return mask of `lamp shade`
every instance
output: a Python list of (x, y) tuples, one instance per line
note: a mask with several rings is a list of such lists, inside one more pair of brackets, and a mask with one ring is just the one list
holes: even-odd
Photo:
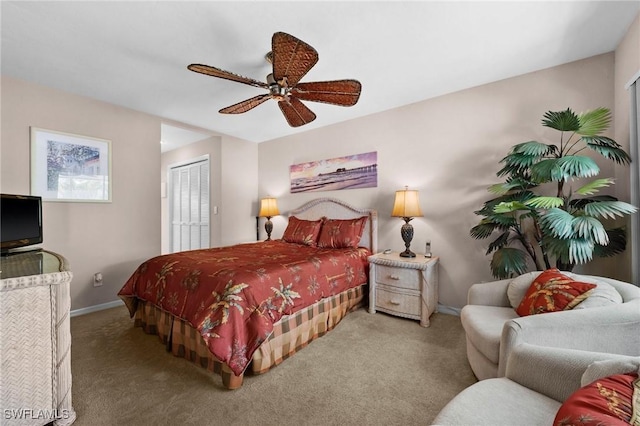
[(277, 200), (272, 197), (262, 198), (259, 214), (259, 217), (272, 217), (280, 214), (277, 205)]
[(391, 216), (394, 217), (410, 218), (423, 216), (420, 206), (418, 192), (417, 190), (409, 190), (406, 186), (405, 189), (396, 191), (394, 204)]

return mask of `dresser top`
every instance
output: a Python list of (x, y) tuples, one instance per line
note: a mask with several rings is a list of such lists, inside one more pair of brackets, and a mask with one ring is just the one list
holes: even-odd
[(4, 280), (7, 279), (28, 276), (48, 274), (68, 271), (67, 263), (65, 258), (55, 253), (44, 250), (32, 250), (28, 251), (15, 253), (0, 257), (0, 279)]

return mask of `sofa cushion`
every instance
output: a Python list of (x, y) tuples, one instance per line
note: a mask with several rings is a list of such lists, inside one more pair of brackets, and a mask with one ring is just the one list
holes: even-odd
[(506, 378), (493, 378), (478, 382), (465, 389), (451, 400), (440, 412), (432, 424), (438, 425), (551, 425), (555, 414), (560, 406), (559, 402), (523, 386)]
[(572, 309), (585, 309), (595, 307), (600, 307), (623, 303), (623, 299), (620, 293), (610, 284), (602, 280), (591, 277), (570, 273), (563, 273), (577, 281), (595, 284), (597, 285), (585, 300)]
[(516, 310), (519, 316), (525, 316), (535, 314), (561, 311), (571, 309), (588, 297), (589, 292), (597, 286), (593, 284), (575, 281), (567, 276), (561, 273), (558, 269), (552, 268), (541, 273), (533, 282)]
[(581, 386), (585, 386), (596, 380), (601, 378), (618, 374), (636, 373), (640, 375), (640, 356), (627, 359), (609, 359), (600, 361), (596, 361), (589, 365), (583, 374), (581, 380)]
[(488, 359), (497, 365), (499, 360), (501, 334), (505, 322), (511, 319), (518, 317), (517, 313), (510, 307), (501, 307), (477, 305), (465, 305), (461, 311), (461, 321), (467, 337), (480, 352)]
[(625, 426), (631, 423), (633, 408), (634, 381), (638, 380), (638, 374), (619, 374), (598, 379), (574, 392), (562, 405), (555, 416), (554, 425), (571, 425), (575, 424), (586, 425), (616, 425)]
[[(597, 285), (585, 300), (573, 308), (576, 309), (581, 309), (606, 306), (622, 303), (623, 299), (619, 292), (610, 284), (594, 277), (581, 275), (564, 271), (561, 273), (573, 279), (573, 280)], [(526, 273), (512, 279), (507, 288), (507, 296), (511, 305), (514, 309), (518, 307), (528, 290), (533, 281), (543, 272), (541, 271), (535, 271)]]

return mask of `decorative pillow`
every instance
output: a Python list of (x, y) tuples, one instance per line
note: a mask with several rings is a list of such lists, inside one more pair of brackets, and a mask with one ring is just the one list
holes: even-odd
[(560, 311), (569, 310), (588, 297), (590, 291), (597, 286), (593, 284), (574, 281), (570, 278), (564, 275), (558, 269), (553, 268), (542, 272), (532, 283), (516, 311), (521, 316), (525, 316), (535, 314)]
[[(638, 374), (620, 374), (599, 379), (573, 393), (562, 405), (555, 416), (554, 426), (575, 425), (617, 425), (626, 426), (633, 424), (634, 396), (634, 380), (638, 386)], [(638, 404), (638, 399), (636, 399), (636, 413), (639, 409)]]
[(593, 289), (588, 298), (578, 305), (573, 309), (584, 309), (598, 307), (609, 306), (615, 304), (619, 304), (623, 302), (622, 296), (620, 294), (612, 285), (602, 280), (596, 278), (584, 276), (576, 274), (562, 272), (566, 275), (576, 281), (589, 283), (598, 285), (595, 289)]
[[(575, 281), (589, 283), (598, 285), (592, 291), (587, 299), (577, 305), (574, 309), (583, 309), (597, 307), (608, 306), (614, 304), (619, 304), (623, 302), (622, 296), (611, 284), (599, 279), (562, 271), (563, 274)], [(512, 307), (516, 309), (522, 301), (531, 284), (542, 272), (540, 271), (526, 273), (512, 279), (507, 288), (507, 296)]]
[(317, 245), (321, 248), (354, 248), (358, 246), (368, 217), (364, 216), (356, 219), (348, 219), (344, 220), (338, 219), (325, 219), (320, 232)]
[(321, 219), (313, 221), (299, 219), (295, 216), (291, 216), (282, 238), (284, 241), (294, 243), (303, 244), (311, 246), (315, 246), (319, 235), (323, 220)]
[(543, 271), (534, 271), (527, 273), (523, 274), (512, 279), (507, 288), (507, 296), (512, 307), (515, 309), (519, 306), (532, 283)]

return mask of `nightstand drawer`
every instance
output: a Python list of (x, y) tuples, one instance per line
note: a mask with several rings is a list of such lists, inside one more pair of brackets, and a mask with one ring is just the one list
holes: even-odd
[(401, 292), (392, 291), (378, 287), (376, 290), (376, 306), (379, 310), (390, 311), (401, 314), (416, 316), (420, 316), (420, 296)]
[(391, 267), (380, 265), (376, 265), (376, 282), (382, 284), (388, 285), (393, 287), (409, 289), (419, 291), (420, 289), (420, 271), (415, 269), (407, 269)]

